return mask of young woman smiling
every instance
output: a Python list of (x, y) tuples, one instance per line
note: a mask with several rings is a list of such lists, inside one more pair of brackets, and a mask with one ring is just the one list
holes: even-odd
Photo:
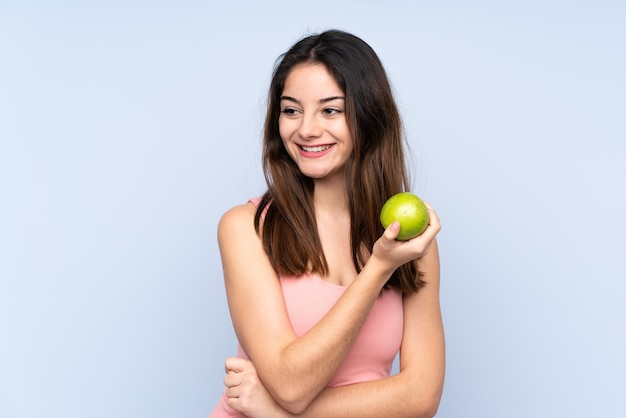
[[(239, 343), (238, 356), (226, 360), (225, 392), (210, 417), (365, 417), (433, 416), (438, 408), (444, 377), (444, 337), (439, 302), (439, 260), (435, 237), (440, 229), (439, 218), (429, 205), (431, 224), (421, 236), (405, 242), (395, 240), (400, 228), (396, 222), (384, 230), (377, 217), (383, 204), (391, 195), (409, 189), (401, 122), (384, 68), (370, 46), (354, 35), (334, 30), (304, 38), (284, 54), (276, 67), (270, 87), (263, 148), (263, 166), (268, 188), (263, 196), (227, 211), (219, 222), (218, 235), (230, 313)], [(400, 372), (390, 377), (391, 364), (400, 351)]]

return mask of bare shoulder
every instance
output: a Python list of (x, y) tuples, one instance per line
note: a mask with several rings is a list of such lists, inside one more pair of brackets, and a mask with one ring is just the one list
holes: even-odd
[(257, 235), (254, 229), (254, 219), (256, 211), (256, 207), (251, 203), (241, 204), (230, 209), (223, 214), (218, 224), (218, 239), (221, 245), (226, 242), (239, 237), (249, 238), (251, 234)]

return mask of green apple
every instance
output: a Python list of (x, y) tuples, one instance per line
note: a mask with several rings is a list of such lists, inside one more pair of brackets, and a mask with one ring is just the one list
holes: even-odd
[(429, 225), (429, 214), (426, 206), (422, 200), (417, 196), (408, 192), (401, 192), (389, 198), (383, 206), (380, 215), (381, 224), (386, 228), (391, 224), (397, 220), (400, 224), (400, 231), (396, 239), (401, 241), (405, 241), (421, 235)]

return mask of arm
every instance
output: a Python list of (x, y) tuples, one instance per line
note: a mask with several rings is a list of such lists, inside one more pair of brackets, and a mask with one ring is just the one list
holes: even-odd
[[(429, 254), (420, 260), (420, 269), (425, 272), (427, 284), (419, 293), (404, 297), (404, 332), (400, 355), (400, 373), (383, 379), (341, 387), (324, 389), (319, 395), (299, 417), (357, 417), (361, 418), (386, 416), (409, 417), (432, 417), (437, 411), (442, 392), (445, 367), (445, 357), (444, 336), (439, 303), (439, 264), (436, 243)], [(274, 402), (258, 380), (252, 363), (238, 359), (228, 359), (226, 368), (231, 371), (225, 379), (229, 401), (233, 407), (253, 417), (289, 417), (293, 416)]]
[(400, 370), (398, 374), (384, 379), (342, 387), (325, 389), (313, 402), (301, 417), (358, 417), (362, 418), (387, 416), (402, 417), (433, 417), (438, 408), (442, 392), (445, 370), (445, 350), (444, 335), (439, 300), (439, 260), (436, 242), (428, 254), (420, 260), (420, 270), (424, 271), (427, 285), (416, 294), (405, 296), (404, 303), (404, 327), (403, 340), (400, 351)]
[(226, 288), (231, 316), (236, 333), (240, 343), (254, 364), (259, 377), (272, 397), (287, 411), (301, 413), (321, 391), (340, 365), (348, 352), (382, 287), (395, 269), (402, 264), (425, 254), (439, 229), (438, 221), (433, 212), (434, 222), (420, 238), (402, 244), (394, 240), (398, 232), (398, 224), (392, 224), (377, 243), (369, 261), (332, 309), (306, 334), (298, 338), (293, 332), (286, 313), (279, 281), (264, 251), (260, 240), (253, 228), (254, 205), (249, 204), (234, 208), (225, 214), (219, 223), (218, 234)]

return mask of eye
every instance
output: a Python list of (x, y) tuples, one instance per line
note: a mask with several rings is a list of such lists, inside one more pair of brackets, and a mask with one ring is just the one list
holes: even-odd
[(341, 109), (333, 108), (324, 108), (322, 112), (323, 112), (324, 115), (329, 116), (335, 116), (341, 113), (342, 113), (342, 111)]
[(281, 110), (281, 112), (287, 116), (295, 116), (300, 112), (296, 109), (291, 107), (287, 107)]

